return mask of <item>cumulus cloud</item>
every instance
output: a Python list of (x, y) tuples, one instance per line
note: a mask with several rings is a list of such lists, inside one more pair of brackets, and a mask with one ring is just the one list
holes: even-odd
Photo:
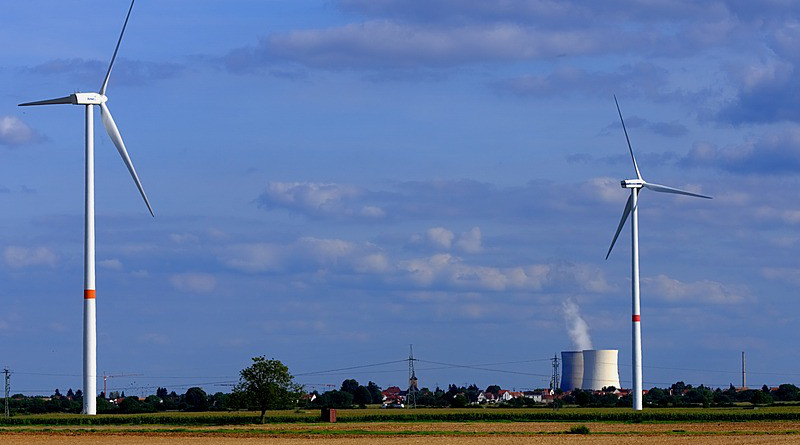
[(44, 247), (33, 247), (33, 248), (18, 246), (9, 246), (4, 249), (4, 260), (7, 265), (13, 268), (23, 268), (39, 266), (45, 266), (54, 267), (57, 262), (57, 256), (50, 248)]
[(664, 275), (658, 275), (654, 277), (642, 278), (642, 285), (655, 295), (666, 301), (673, 302), (691, 301), (718, 304), (737, 304), (745, 302), (748, 298), (746, 289), (737, 289), (715, 281), (704, 280), (688, 283), (677, 280)]
[(213, 275), (205, 273), (182, 273), (173, 275), (169, 279), (169, 280), (173, 287), (179, 291), (193, 293), (211, 293), (217, 288), (217, 280)]
[(247, 71), (261, 68), (283, 61), (296, 62), (310, 67), (329, 69), (411, 69), (429, 67), (439, 68), (490, 61), (514, 61), (556, 56), (564, 53), (583, 54), (599, 50), (602, 46), (615, 47), (625, 40), (615, 38), (616, 32), (607, 30), (603, 34), (597, 30), (575, 29), (546, 31), (507, 23), (473, 24), (433, 27), (387, 20), (371, 20), (365, 22), (324, 29), (297, 30), (268, 36), (253, 47), (241, 48), (231, 52), (225, 59), (226, 66), (233, 71)]
[(482, 251), (482, 237), (480, 227), (474, 227), (466, 232), (461, 233), (456, 243), (457, 247), (465, 253), (478, 253)]
[(512, 267), (498, 267), (468, 264), (458, 257), (450, 254), (436, 254), (428, 257), (400, 261), (397, 268), (406, 274), (417, 286), (426, 287), (442, 286), (451, 288), (495, 291), (518, 290), (540, 291), (545, 288), (576, 289), (595, 292), (610, 289), (601, 271), (589, 266), (564, 263), (558, 264), (536, 264)]
[(0, 116), (0, 145), (4, 145), (10, 147), (15, 147), (33, 143), (43, 140), (44, 138), (23, 121), (14, 116)]
[[(398, 17), (407, 21), (426, 22), (489, 22), (493, 21), (527, 23), (550, 27), (572, 24), (583, 25), (601, 22), (614, 22), (623, 19), (648, 22), (702, 17), (714, 21), (727, 17), (732, 6), (743, 6), (737, 4), (729, 6), (722, 3), (705, 4), (701, 5), (690, 1), (656, 2), (631, 2), (625, 1), (596, 3), (570, 0), (555, 1), (506, 0), (499, 2), (464, 1), (458, 0), (337, 0), (336, 4), (345, 11), (359, 13), (369, 17)], [(766, 8), (759, 7), (740, 14), (744, 17), (750, 17), (754, 14), (764, 15)]]
[(365, 197), (365, 191), (358, 187), (346, 184), (307, 182), (270, 182), (264, 192), (258, 197), (257, 202), (260, 207), (267, 209), (283, 209), (299, 213), (311, 218), (331, 218), (350, 219), (355, 218), (371, 220), (380, 219), (386, 216), (386, 212), (380, 207), (360, 201)]
[(771, 133), (756, 139), (747, 140), (739, 144), (719, 147), (711, 143), (705, 142), (696, 143), (691, 150), (681, 161), (682, 165), (696, 167), (712, 168), (739, 174), (755, 174), (778, 175), (795, 173), (800, 172), (800, 126), (793, 126), (776, 133)]
[(428, 229), (427, 234), (427, 238), (434, 246), (442, 249), (449, 250), (452, 244), (454, 237), (453, 232), (442, 227), (436, 227)]
[(795, 268), (777, 267), (769, 267), (767, 268), (763, 268), (761, 272), (762, 276), (768, 279), (780, 281), (795, 286), (800, 285), (800, 269)]
[(345, 277), (352, 279), (356, 275), (368, 275), (377, 283), (425, 288), (440, 288), (493, 291), (516, 290), (540, 291), (545, 288), (578, 290), (589, 292), (603, 292), (611, 289), (604, 275), (598, 268), (588, 265), (559, 262), (502, 267), (470, 263), (450, 253), (439, 253), (423, 257), (404, 258), (390, 255), (378, 246), (368, 243), (356, 243), (338, 239), (325, 239), (304, 237), (290, 243), (280, 244), (263, 243), (231, 246), (221, 251), (220, 262), (233, 269), (248, 273), (271, 273), (312, 274), (321, 270), (327, 271), (330, 278)]
[[(525, 185), (500, 187), (487, 183), (469, 180), (439, 180), (402, 182), (382, 190), (370, 190), (346, 184), (328, 183), (291, 182), (271, 183), (267, 190), (256, 200), (258, 206), (267, 210), (283, 209), (313, 219), (341, 221), (393, 222), (415, 220), (434, 221), (438, 223), (443, 220), (494, 220), (501, 214), (506, 220), (515, 219), (545, 218), (571, 212), (584, 213), (605, 202), (625, 200), (617, 178), (593, 178), (570, 186), (580, 188), (582, 193), (575, 193), (569, 201), (557, 199), (562, 185), (547, 181), (533, 181)], [(455, 248), (467, 253), (476, 253), (481, 249), (480, 228), (456, 235), (449, 227), (435, 226), (434, 232), (418, 234), (411, 241), (418, 245), (428, 244), (444, 250)], [(365, 217), (362, 210), (371, 206), (382, 210)], [(620, 162), (630, 163), (630, 159), (621, 158)], [(646, 160), (652, 158), (645, 153), (642, 157)]]
[(220, 260), (229, 267), (246, 273), (286, 271), (290, 272), (311, 271), (321, 268), (348, 269), (364, 273), (381, 271), (387, 269), (388, 261), (379, 248), (368, 243), (355, 243), (339, 239), (329, 239), (310, 237), (303, 237), (291, 243), (264, 243), (244, 244), (228, 247), (222, 253)]

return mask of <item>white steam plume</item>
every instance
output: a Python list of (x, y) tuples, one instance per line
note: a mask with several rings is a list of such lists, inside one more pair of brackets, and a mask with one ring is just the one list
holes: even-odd
[(568, 333), (573, 344), (576, 350), (582, 350), (593, 349), (589, 331), (588, 325), (580, 314), (580, 310), (577, 304), (570, 299), (562, 303), (562, 308)]

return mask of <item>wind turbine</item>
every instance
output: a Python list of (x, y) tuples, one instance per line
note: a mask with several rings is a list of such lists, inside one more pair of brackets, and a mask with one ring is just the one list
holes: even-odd
[(615, 101), (633, 163), (637, 178), (622, 180), (621, 187), (631, 189), (631, 194), (627, 201), (619, 224), (606, 256), (608, 258), (623, 227), (628, 217), (632, 212), (632, 224), (631, 228), (632, 240), (632, 351), (633, 410), (642, 410), (642, 357), (641, 334), (640, 298), (638, 215), (638, 195), (641, 189), (645, 188), (656, 192), (669, 193), (709, 199), (711, 197), (657, 184), (647, 182), (643, 179), (636, 161), (616, 96), (614, 96)]
[(65, 97), (19, 104), (19, 106), (27, 106), (61, 104), (85, 105), (85, 232), (84, 267), (84, 310), (83, 353), (84, 357), (83, 372), (83, 414), (96, 415), (97, 376), (96, 365), (95, 246), (94, 196), (94, 107), (99, 106), (103, 124), (109, 136), (122, 158), (136, 185), (151, 215), (155, 216), (112, 116), (106, 104), (107, 96), (105, 95), (113, 65), (122, 40), (135, 0), (132, 0), (109, 66), (101, 87), (98, 93), (85, 93), (77, 92)]

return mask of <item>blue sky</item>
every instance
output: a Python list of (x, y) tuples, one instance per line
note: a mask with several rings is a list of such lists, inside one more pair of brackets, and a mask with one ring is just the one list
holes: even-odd
[[(781, 1), (645, 2), (390, 0), (141, 2), (135, 6), (108, 89), (109, 104), (156, 213), (151, 219), (109, 138), (96, 128), (98, 371), (139, 376), (112, 378), (114, 390), (159, 385), (181, 392), (194, 383), (213, 391), (230, 389), (208, 383), (232, 381), (253, 355), (282, 359), (304, 384), (339, 384), (346, 377), (399, 385), (408, 375), (403, 363), (317, 374), (308, 373), (404, 359), (413, 342), (421, 386), (469, 383), (519, 388), (546, 386), (550, 355), (573, 347), (567, 314), (576, 305), (596, 348), (619, 348), (621, 383), (630, 385), (630, 254), (628, 226), (608, 262), (604, 258), (627, 197), (618, 180), (634, 176), (612, 95), (617, 94), (645, 180), (715, 196), (711, 201), (644, 192), (641, 196), (642, 308), (645, 388), (681, 380), (714, 385), (739, 384), (740, 351), (747, 351), (750, 385), (799, 382), (796, 288), (800, 285), (798, 179), (800, 168), (800, 6)], [(76, 106), (18, 108), (18, 103), (99, 89), (127, 7), (127, 1), (32, 1), (3, 4), (0, 34), (0, 198), (5, 211), (0, 223), (0, 362), (15, 371), (14, 389), (34, 393), (80, 386), (83, 229), (83, 114)], [(446, 368), (431, 361), (495, 369)]]

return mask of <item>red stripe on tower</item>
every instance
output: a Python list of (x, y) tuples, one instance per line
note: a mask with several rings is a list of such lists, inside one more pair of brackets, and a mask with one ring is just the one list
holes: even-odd
[(94, 290), (87, 289), (85, 290), (84, 291), (84, 299), (95, 299), (95, 295), (96, 291)]
[(640, 322), (640, 315), (633, 315), (632, 318), (632, 322)]

